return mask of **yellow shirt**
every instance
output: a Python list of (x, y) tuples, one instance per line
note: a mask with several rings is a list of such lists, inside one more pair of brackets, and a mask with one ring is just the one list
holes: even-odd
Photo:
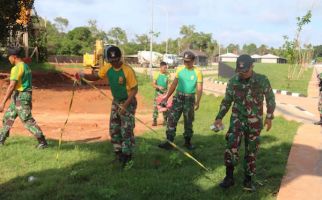
[(110, 85), (113, 97), (117, 100), (125, 100), (128, 96), (130, 90), (138, 85), (135, 73), (133, 69), (129, 66), (125, 64), (121, 64), (123, 65), (118, 69), (113, 68), (111, 64), (109, 63), (108, 63), (101, 67), (98, 73), (98, 76), (102, 79), (106, 77)]

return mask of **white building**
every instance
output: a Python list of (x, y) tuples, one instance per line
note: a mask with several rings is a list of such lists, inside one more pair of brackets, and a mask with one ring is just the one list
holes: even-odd
[(223, 54), (219, 56), (220, 60), (220, 62), (236, 62), (238, 57), (240, 56), (232, 53), (225, 53), (227, 54)]
[(286, 59), (279, 57), (275, 55), (270, 54), (266, 54), (266, 55), (261, 56), (261, 63), (286, 63)]
[(250, 57), (253, 58), (255, 62), (261, 62), (261, 58), (263, 57), (257, 54), (255, 54)]

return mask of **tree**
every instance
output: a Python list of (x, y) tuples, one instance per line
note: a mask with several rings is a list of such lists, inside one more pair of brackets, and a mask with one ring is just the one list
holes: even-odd
[(191, 44), (192, 42), (192, 36), (194, 35), (195, 31), (195, 26), (193, 25), (183, 25), (180, 29), (180, 34), (183, 36), (181, 40), (180, 41), (180, 45), (182, 49), (192, 48)]
[(126, 44), (128, 41), (126, 31), (122, 29), (119, 27), (114, 27), (112, 28), (108, 31), (107, 36), (109, 37), (108, 41), (110, 44), (114, 44), (117, 45), (117, 46)]
[(267, 45), (263, 44), (261, 44), (259, 48), (258, 46), (257, 52), (258, 54), (263, 55), (268, 53), (268, 49)]
[(34, 4), (34, 0), (1, 0), (0, 3), (0, 45), (6, 46), (7, 39), (10, 35), (14, 36), (16, 32), (22, 30), (23, 26), (17, 23), (18, 20), (24, 23), (28, 23), (30, 15), (30, 10)]
[(67, 27), (69, 23), (68, 19), (61, 17), (56, 17), (54, 20), (55, 24), (54, 22), (55, 27), (60, 31), (58, 32), (62, 32), (60, 33), (64, 32)]
[(89, 52), (93, 50), (94, 46), (94, 39), (91, 34), (91, 32), (88, 27), (77, 27), (67, 33), (67, 37), (64, 38), (61, 44), (62, 44), (61, 48), (60, 48), (58, 53), (60, 54), (75, 55), (82, 55), (86, 52)]
[(251, 55), (256, 53), (257, 52), (257, 48), (256, 44), (252, 43), (248, 45), (246, 44), (244, 44), (242, 48), (243, 53), (249, 54)]
[(240, 52), (239, 45), (237, 44), (232, 44), (232, 43), (227, 46), (228, 51), (233, 53), (238, 54), (239, 50)]
[(92, 37), (96, 39), (101, 40), (104, 42), (107, 42), (108, 38), (106, 32), (103, 32), (105, 31), (99, 29), (97, 26), (97, 20), (93, 19), (89, 19), (91, 20), (88, 20), (88, 25), (90, 32), (91, 30), (92, 36)]
[(322, 45), (320, 45), (312, 47), (314, 48), (314, 58), (321, 57), (322, 57)]
[(298, 70), (298, 72), (296, 78), (299, 78), (306, 68), (304, 64), (303, 64), (305, 59), (303, 58), (305, 57), (304, 52), (301, 52), (302, 48), (300, 41), (300, 35), (304, 25), (310, 23), (312, 15), (311, 10), (309, 10), (305, 15), (301, 17), (297, 17), (297, 29), (295, 34), (295, 38), (293, 40), (289, 40), (289, 36), (283, 36), (284, 40), (284, 44), (283, 45), (284, 51), (283, 53), (288, 60), (290, 64), (288, 74), (288, 79), (291, 80), (295, 78), (295, 75)]
[(149, 36), (147, 34), (141, 34), (143, 35), (138, 35), (134, 36), (136, 37), (135, 41), (140, 45), (141, 50), (145, 50), (148, 48), (149, 40)]

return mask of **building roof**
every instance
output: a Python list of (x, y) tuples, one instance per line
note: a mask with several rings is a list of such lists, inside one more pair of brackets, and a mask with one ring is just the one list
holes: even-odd
[(257, 54), (255, 54), (250, 57), (256, 59), (262, 58), (263, 57)]
[(272, 54), (267, 54), (262, 56), (261, 57), (261, 58), (268, 59), (276, 59), (281, 58), (277, 56)]
[(218, 57), (225, 58), (238, 58), (239, 56), (235, 54), (231, 53), (225, 53), (227, 54), (223, 54)]
[(200, 57), (208, 57), (208, 55), (204, 52), (197, 50), (189, 49), (187, 49), (183, 51), (180, 53), (181, 58), (182, 57), (185, 51), (191, 51), (197, 58), (197, 56)]

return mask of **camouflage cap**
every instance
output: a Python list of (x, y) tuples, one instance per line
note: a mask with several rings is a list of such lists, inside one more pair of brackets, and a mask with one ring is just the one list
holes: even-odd
[(250, 56), (246, 54), (242, 54), (244, 55), (240, 55), (237, 59), (236, 64), (236, 72), (247, 72), (250, 68), (252, 65), (254, 61), (251, 57), (252, 56)]

